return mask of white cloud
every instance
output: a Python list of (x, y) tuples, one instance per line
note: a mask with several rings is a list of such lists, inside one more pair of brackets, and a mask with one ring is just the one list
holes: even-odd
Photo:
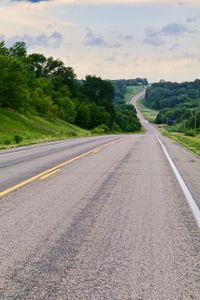
[(25, 42), (28, 47), (41, 46), (45, 47), (46, 48), (59, 48), (63, 39), (63, 37), (61, 33), (55, 31), (50, 35), (45, 34), (45, 33), (34, 36), (29, 34), (23, 35), (18, 35), (7, 38), (6, 36), (2, 35), (0, 35), (0, 40), (4, 40), (5, 41), (7, 46), (10, 47), (14, 44), (19, 41), (21, 41)]
[(122, 46), (122, 44), (118, 42), (114, 41), (108, 41), (104, 36), (99, 34), (95, 34), (90, 28), (87, 28), (87, 32), (85, 36), (85, 41), (84, 45), (93, 47), (114, 48), (118, 48)]
[[(197, 30), (194, 28), (191, 29), (188, 22), (186, 20), (186, 23), (173, 22), (169, 23), (162, 27), (156, 30), (155, 30), (151, 28), (147, 28), (145, 31), (145, 39), (143, 42), (143, 43), (155, 46), (161, 46), (167, 44), (167, 41), (163, 39), (167, 38), (165, 37), (172, 38), (177, 38), (183, 36), (185, 36), (185, 34), (189, 34), (196, 33)], [(171, 49), (169, 50), (173, 50), (175, 49)]]

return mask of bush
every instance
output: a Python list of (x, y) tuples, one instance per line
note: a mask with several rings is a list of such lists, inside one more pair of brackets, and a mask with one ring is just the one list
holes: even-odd
[(107, 125), (103, 124), (101, 125), (100, 125), (93, 129), (92, 132), (94, 134), (103, 134), (109, 131), (109, 129)]
[(3, 144), (8, 145), (12, 144), (11, 143), (11, 141), (7, 138), (5, 137), (3, 141)]
[(77, 132), (74, 130), (69, 130), (68, 132), (67, 130), (67, 135), (71, 137), (76, 137), (77, 136)]
[(16, 134), (14, 137), (16, 143), (19, 144), (21, 141), (22, 143), (23, 138), (20, 134)]
[(114, 122), (111, 129), (112, 129), (112, 132), (121, 132), (121, 130), (119, 126), (116, 122)]
[(194, 137), (195, 135), (194, 131), (191, 129), (190, 129), (186, 131), (185, 135), (188, 136)]

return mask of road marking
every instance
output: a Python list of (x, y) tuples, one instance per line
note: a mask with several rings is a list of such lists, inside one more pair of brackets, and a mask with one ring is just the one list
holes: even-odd
[[(56, 146), (62, 144), (69, 143), (71, 141), (72, 143), (72, 140), (71, 140), (67, 139), (69, 140), (54, 142), (52, 143), (47, 145), (41, 146), (38, 144), (38, 147), (33, 147), (29, 149), (20, 150), (20, 148), (17, 149), (19, 149), (18, 151), (14, 151), (14, 150), (11, 152), (5, 153), (1, 153), (0, 151), (0, 158), (6, 156), (12, 155), (14, 154), (18, 154), (26, 152), (30, 152), (36, 150), (38, 150), (49, 147), (50, 146)], [(73, 140), (74, 142), (78, 140), (78, 138), (75, 140)]]
[(192, 195), (186, 185), (183, 179), (174, 163), (164, 145), (156, 133), (156, 137), (160, 144), (167, 158), (174, 173), (181, 188), (184, 194), (188, 204), (191, 210), (198, 225), (200, 228), (200, 211)]
[(60, 171), (60, 169), (58, 169), (45, 175), (39, 178), (42, 180), (43, 180), (51, 176)]
[(38, 150), (49, 147), (50, 146), (54, 146), (54, 145), (56, 146), (60, 144), (63, 144), (69, 141), (68, 139), (67, 141), (63, 142), (53, 143), (53, 144), (41, 146), (35, 147), (28, 149), (27, 149), (16, 151), (11, 152), (7, 153), (0, 153), (0, 158), (6, 156), (12, 155), (14, 154), (18, 154), (26, 152), (35, 151), (33, 150)]
[(93, 151), (94, 154), (100, 152), (100, 150), (98, 149)]
[(124, 138), (115, 139), (115, 140), (100, 146), (87, 152), (80, 155), (64, 162), (55, 166), (52, 168), (38, 174), (20, 183), (5, 190), (1, 192), (0, 193), (0, 198), (30, 183), (46, 175), (47, 174), (52, 172), (62, 167), (75, 161), (88, 155), (93, 153), (93, 151), (99, 150), (104, 148), (108, 146), (113, 144), (113, 142), (118, 142), (123, 139), (125, 138), (123, 137)]

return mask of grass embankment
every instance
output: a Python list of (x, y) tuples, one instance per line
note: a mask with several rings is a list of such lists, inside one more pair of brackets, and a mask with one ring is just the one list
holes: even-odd
[[(156, 126), (161, 133), (166, 136), (172, 139), (181, 144), (196, 154), (200, 156), (200, 136), (199, 134), (193, 137), (182, 134), (184, 133), (176, 132), (172, 132), (168, 126), (164, 125), (160, 126)], [(137, 101), (137, 106), (138, 108), (144, 116), (145, 118), (146, 119), (152, 123), (154, 123), (156, 117), (158, 113), (158, 111), (152, 110), (145, 106), (145, 102), (144, 100), (141, 100)]]
[(134, 96), (145, 90), (143, 86), (129, 86), (126, 88), (126, 92), (124, 96), (124, 100), (127, 105), (133, 97)]
[(167, 128), (166, 126), (159, 128), (160, 132), (166, 136), (172, 139), (181, 144), (196, 154), (200, 156), (200, 136), (199, 134), (193, 137), (184, 135), (183, 133), (175, 132), (170, 132)]
[(158, 111), (154, 110), (151, 109), (146, 106), (145, 103), (144, 99), (140, 99), (142, 100), (138, 100), (136, 106), (137, 104), (137, 107), (141, 112), (145, 118), (147, 120), (152, 123), (154, 123), (157, 115), (158, 113)]
[(33, 115), (29, 114), (23, 115), (14, 111), (0, 108), (0, 149), (13, 147), (44, 142), (64, 139), (73, 137), (86, 136), (91, 135), (90, 131), (84, 130), (78, 127), (56, 118), (50, 118), (42, 117), (38, 115)]

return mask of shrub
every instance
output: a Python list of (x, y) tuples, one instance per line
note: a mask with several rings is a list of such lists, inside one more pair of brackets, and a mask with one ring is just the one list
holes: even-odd
[(20, 134), (16, 134), (14, 137), (16, 143), (19, 144), (21, 141), (22, 143), (23, 138)]
[(190, 129), (186, 131), (185, 135), (188, 136), (194, 137), (195, 135), (194, 131), (191, 129)]
[(94, 134), (103, 134), (109, 131), (109, 129), (107, 125), (103, 124), (101, 125), (100, 125), (93, 129), (92, 132)]
[(3, 144), (8, 145), (12, 144), (11, 143), (11, 142), (6, 136), (3, 141)]
[(116, 122), (114, 122), (111, 129), (112, 129), (112, 132), (121, 132), (121, 130), (119, 126)]
[(76, 131), (74, 130), (69, 130), (67, 133), (68, 136), (75, 137), (78, 135)]

